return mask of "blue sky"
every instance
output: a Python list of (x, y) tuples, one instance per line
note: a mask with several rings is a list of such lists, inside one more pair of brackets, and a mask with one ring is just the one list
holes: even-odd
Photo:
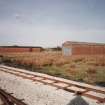
[(105, 43), (105, 0), (0, 0), (0, 45), (27, 45), (47, 47), (60, 46), (63, 42), (68, 41), (80, 41)]

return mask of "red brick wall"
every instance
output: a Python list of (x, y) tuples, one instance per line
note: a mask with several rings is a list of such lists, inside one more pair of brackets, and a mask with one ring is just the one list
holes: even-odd
[(101, 54), (105, 54), (105, 46), (97, 45), (72, 45), (72, 54), (75, 55), (82, 55), (80, 54), (85, 55), (93, 55), (96, 54), (94, 55), (98, 54), (96, 55)]
[(41, 48), (0, 48), (0, 53), (7, 52), (40, 52), (41, 50)]

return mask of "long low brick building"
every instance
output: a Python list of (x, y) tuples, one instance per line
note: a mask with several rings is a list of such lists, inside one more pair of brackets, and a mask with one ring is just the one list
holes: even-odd
[(63, 55), (69, 56), (72, 55), (104, 55), (105, 53), (105, 44), (99, 43), (94, 43), (80, 42), (76, 42), (68, 41), (64, 43), (63, 42), (62, 49)]
[(0, 53), (4, 53), (8, 52), (6, 53), (19, 52), (40, 52), (44, 49), (42, 47), (38, 47), (26, 46), (0, 46)]

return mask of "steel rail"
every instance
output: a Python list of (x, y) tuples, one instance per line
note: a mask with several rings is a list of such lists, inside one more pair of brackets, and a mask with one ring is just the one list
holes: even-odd
[(0, 96), (3, 101), (5, 105), (28, 105), (26, 104), (20, 100), (12, 96), (11, 94), (6, 92), (2, 89), (0, 89)]
[[(70, 85), (75, 86), (81, 88), (90, 90), (104, 94), (105, 94), (105, 91), (91, 88), (90, 87), (78, 85), (74, 83), (70, 83), (63, 81), (55, 79), (49, 78), (50, 77), (41, 76), (29, 73), (21, 71), (15, 70), (16, 69), (12, 69), (5, 67), (0, 67), (1, 68), (13, 71), (14, 73), (14, 71), (18, 73), (22, 73), (20, 74), (19, 74), (21, 77), (21, 74), (25, 74), (29, 76), (29, 75), (35, 77), (40, 77), (46, 79), (54, 81), (52, 80), (57, 81), (58, 81), (58, 82)], [(24, 75), (23, 78), (25, 78)], [(28, 79), (27, 76), (26, 79)], [(11, 72), (11, 74), (12, 74), (12, 73)], [(17, 75), (17, 76), (18, 76), (19, 75)]]

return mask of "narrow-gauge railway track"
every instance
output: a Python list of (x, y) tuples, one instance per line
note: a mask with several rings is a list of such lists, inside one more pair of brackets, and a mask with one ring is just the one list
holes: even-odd
[[(32, 74), (28, 72), (17, 70), (14, 68), (9, 68), (4, 66), (0, 66), (0, 70), (7, 73), (18, 76), (19, 77), (21, 77), (25, 79), (32, 80), (34, 82), (40, 82), (46, 85), (50, 85), (59, 88), (57, 89), (62, 89), (68, 91), (68, 92), (72, 92), (78, 95), (85, 96), (92, 99), (97, 100), (98, 103), (105, 103), (105, 97), (102, 97), (94, 95), (94, 91), (96, 93), (105, 95), (105, 91), (103, 90), (92, 88), (85, 86), (80, 85), (78, 84), (66, 82), (62, 80), (57, 80), (59, 79), (52, 78), (45, 76), (43, 76)], [(89, 94), (89, 92), (93, 92), (93, 94)]]
[(11, 94), (6, 92), (2, 89), (0, 89), (0, 97), (3, 102), (3, 105), (28, 105), (26, 104), (20, 100), (12, 96)]

